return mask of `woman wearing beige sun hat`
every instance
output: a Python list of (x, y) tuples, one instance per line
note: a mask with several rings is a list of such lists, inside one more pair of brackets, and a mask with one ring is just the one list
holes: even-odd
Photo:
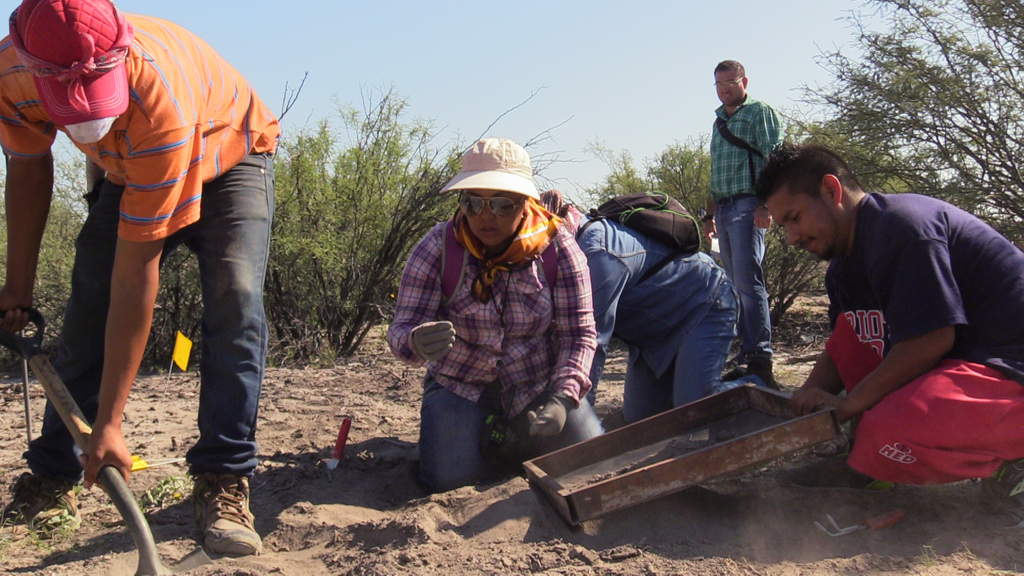
[(428, 364), (421, 411), (419, 481), (431, 491), (441, 491), (487, 479), (519, 466), (521, 460), (601, 434), (600, 423), (584, 397), (591, 385), (588, 375), (597, 342), (586, 261), (559, 218), (541, 207), (528, 154), (521, 146), (507, 139), (487, 138), (477, 142), (462, 156), (461, 171), (441, 189), (460, 193), (459, 208), (451, 220), (437, 225), (414, 247), (401, 279), (394, 318), (387, 335), (392, 351), (403, 361)]

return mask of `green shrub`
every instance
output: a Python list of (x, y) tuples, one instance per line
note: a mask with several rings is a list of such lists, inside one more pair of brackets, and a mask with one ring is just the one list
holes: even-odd
[(438, 192), (456, 170), (458, 150), (440, 151), (431, 148), (433, 135), (428, 125), (402, 122), (405, 100), (387, 92), (371, 107), (362, 111), (348, 110), (341, 119), (354, 141), (343, 147), (324, 121), (316, 129), (282, 141), (276, 164), (277, 201), (265, 299), (273, 336), (272, 357), (276, 363), (327, 361), (354, 352), (372, 326), (391, 316), (395, 292), (409, 250), (433, 225), (454, 213), (454, 197), (442, 197)]

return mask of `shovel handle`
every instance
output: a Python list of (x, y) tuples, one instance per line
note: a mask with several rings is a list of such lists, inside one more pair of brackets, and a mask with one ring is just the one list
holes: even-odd
[(83, 452), (87, 450), (92, 429), (82, 412), (45, 354), (37, 354), (30, 357), (28, 361), (37, 379), (42, 386), (47, 398), (71, 434), (77, 446)]
[[(105, 466), (99, 471), (98, 478), (100, 484), (112, 501), (125, 522), (138, 551), (139, 561), (136, 574), (140, 576), (148, 576), (172, 573), (160, 561), (153, 536), (149, 526), (122, 474), (114, 466)], [(92, 430), (85, 417), (45, 354), (37, 354), (29, 358), (29, 363), (43, 388), (49, 401), (71, 434), (77, 446), (83, 451), (87, 450)]]

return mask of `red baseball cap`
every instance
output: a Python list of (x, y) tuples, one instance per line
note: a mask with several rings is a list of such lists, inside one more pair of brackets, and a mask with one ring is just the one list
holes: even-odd
[(66, 125), (117, 116), (125, 112), (129, 102), (127, 75), (124, 64), (133, 35), (132, 27), (109, 0), (24, 0), (10, 17), (10, 37), (23, 63), (31, 70), (44, 107), (55, 124)]

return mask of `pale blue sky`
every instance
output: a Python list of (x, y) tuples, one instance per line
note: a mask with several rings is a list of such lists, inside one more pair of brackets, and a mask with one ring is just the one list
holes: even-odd
[(334, 116), (338, 104), (359, 106), (364, 94), (392, 87), (409, 101), (409, 118), (430, 119), (440, 132), (438, 144), (474, 139), (501, 113), (541, 89), (531, 102), (503, 119), (489, 134), (524, 141), (571, 117), (538, 152), (561, 151), (561, 157), (574, 162), (552, 165), (544, 174), (570, 193), (600, 180), (607, 172), (605, 165), (586, 151), (587, 145), (598, 140), (611, 149), (627, 149), (639, 160), (652, 156), (668, 145), (709, 132), (718, 102), (712, 86), (714, 65), (722, 59), (735, 58), (746, 64), (752, 95), (787, 113), (802, 111), (800, 86), (827, 82), (830, 78), (817, 62), (822, 50), (853, 50), (853, 32), (843, 17), (865, 8), (859, 1), (822, 0), (775, 2), (736, 0), (727, 3), (667, 0), (470, 2), (456, 1), (380, 1), (376, 2), (175, 0), (168, 1), (118, 0), (120, 9), (168, 18), (198, 33), (246, 75), (272, 109), (279, 111), (285, 83), (297, 84), (306, 70), (310, 75), (298, 104), (284, 120), (286, 134)]

